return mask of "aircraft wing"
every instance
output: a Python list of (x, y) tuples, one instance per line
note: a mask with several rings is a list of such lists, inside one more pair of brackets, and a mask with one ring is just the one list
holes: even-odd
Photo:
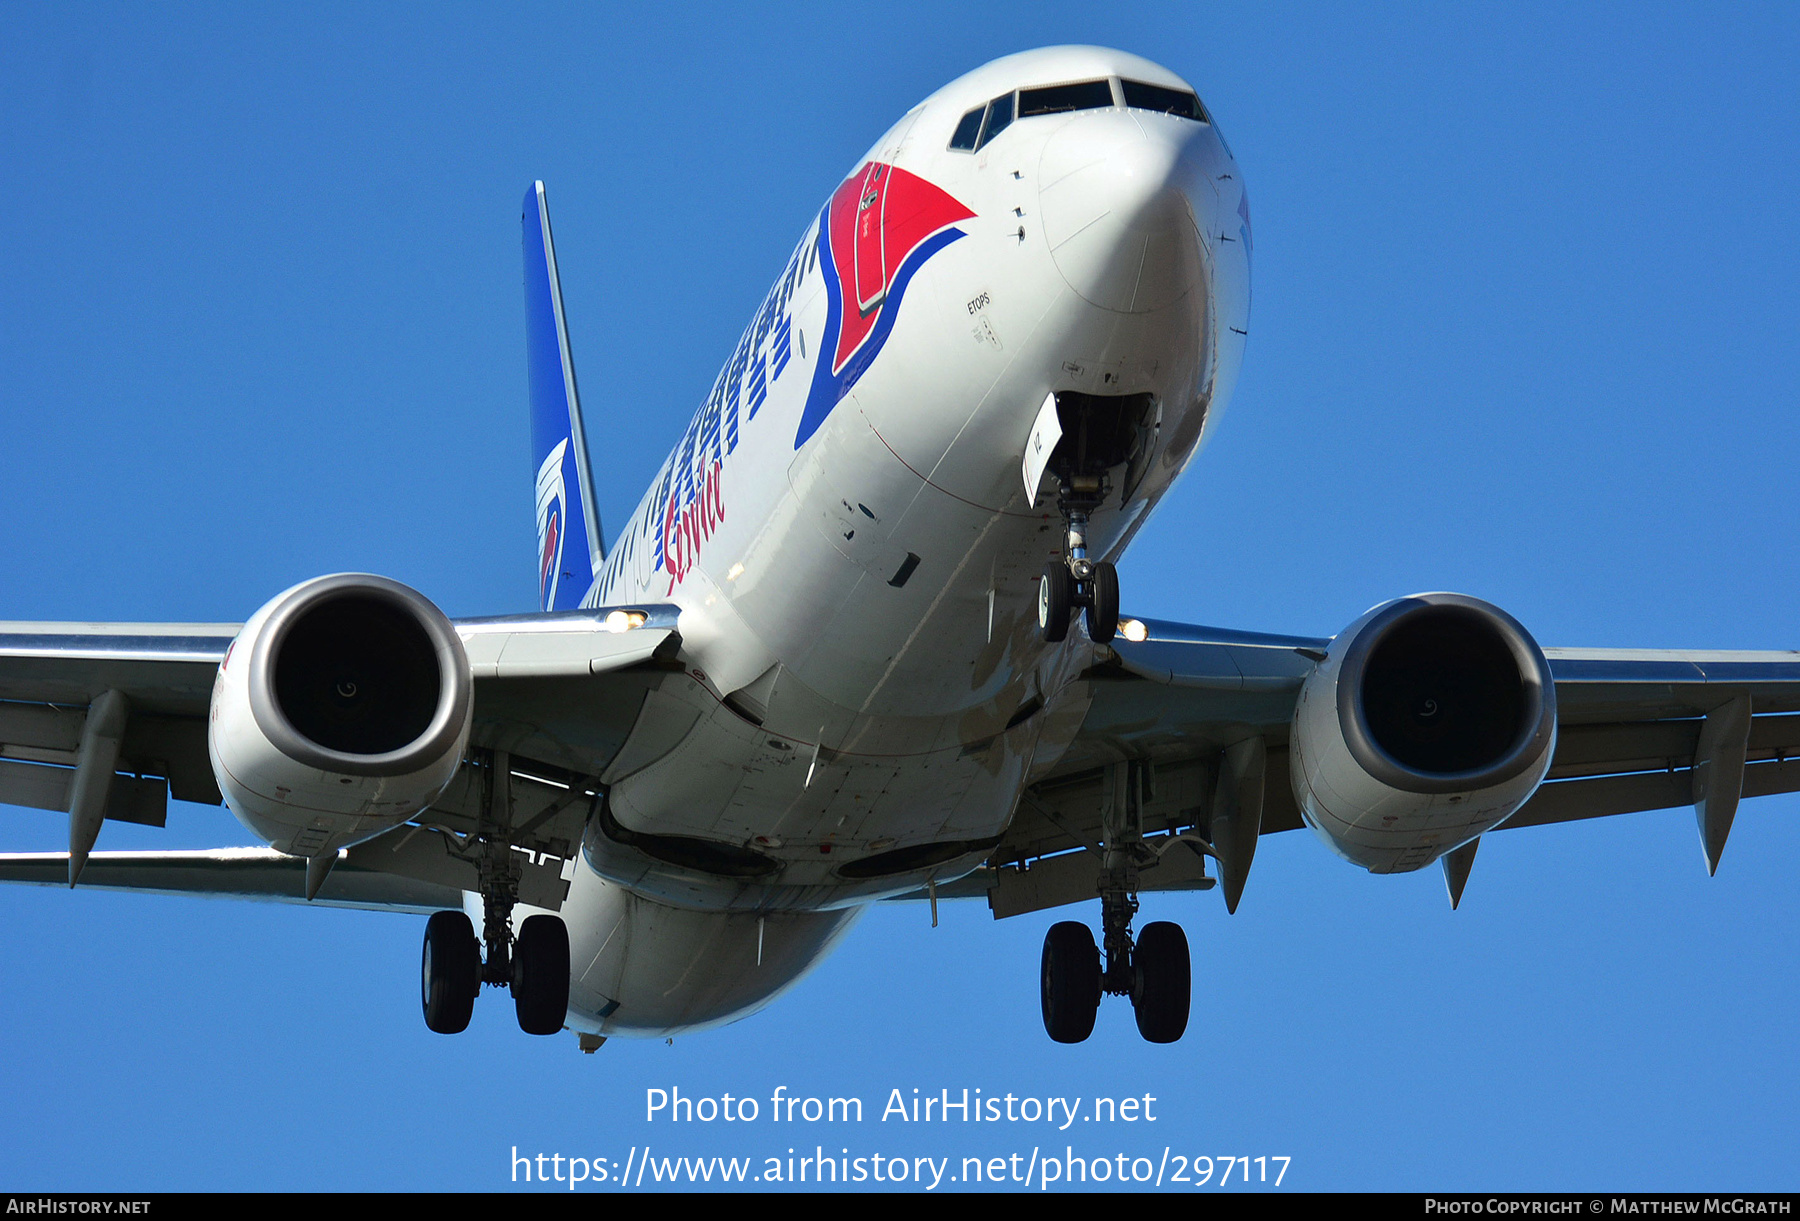
[[(76, 786), (92, 706), (105, 692), (119, 691), (126, 706), (104, 818), (163, 827), (169, 798), (222, 805), (207, 751), (207, 720), (214, 678), (240, 628), (232, 624), (113, 624), (0, 622), (0, 803), (67, 812)], [(566, 888), (561, 866), (574, 855), (598, 778), (624, 741), (678, 641), (676, 607), (658, 605), (453, 620), (475, 675), (471, 745), (508, 760), (509, 796), (522, 863), (521, 898), (555, 911)], [(463, 766), (436, 804), (413, 822), (342, 853), (318, 899), (328, 905), (420, 911), (459, 906), (461, 890), (478, 888), (476, 870), (456, 850), (475, 829), (487, 780), (476, 765)], [(82, 875), (82, 884), (142, 890), (302, 900), (305, 862), (265, 849), (232, 849), (201, 853), (94, 853)], [(0, 855), (0, 881), (68, 883), (68, 854)]]
[[(1288, 737), (1298, 691), (1331, 642), (1325, 639), (1265, 635), (1141, 619), (1144, 640), (1117, 638), (1082, 676), (1085, 713), (1070, 747), (1047, 774), (1036, 777), (986, 871), (961, 889), (986, 892), (998, 916), (1092, 896), (1093, 856), (1080, 851), (1100, 842), (1101, 810), (1116, 797), (1121, 763), (1149, 764), (1140, 801), (1147, 844), (1164, 851), (1141, 872), (1142, 890), (1194, 888), (1192, 865), (1173, 844), (1178, 831), (1203, 842), (1229, 749), (1256, 739), (1263, 757), (1261, 834), (1302, 827), (1289, 776)], [(1729, 780), (1733, 750), (1742, 750), (1741, 797), (1800, 791), (1800, 651), (1753, 652), (1545, 648), (1555, 687), (1559, 733), (1547, 780), (1498, 830), (1697, 804), (1707, 793), (1706, 766), (1724, 759)], [(1715, 866), (1723, 830), (1705, 850)], [(1068, 876), (1063, 883), (1044, 873), (1048, 865)], [(1181, 870), (1164, 872), (1163, 861), (1180, 862)], [(1023, 882), (1029, 874), (1046, 875), (1029, 888)]]

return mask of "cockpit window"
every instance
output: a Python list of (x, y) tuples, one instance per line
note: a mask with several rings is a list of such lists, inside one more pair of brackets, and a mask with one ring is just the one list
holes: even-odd
[(955, 150), (971, 151), (975, 149), (986, 107), (978, 106), (965, 114), (957, 126), (948, 147)]
[(1018, 117), (1023, 118), (1046, 114), (1111, 107), (1113, 100), (1110, 84), (1107, 80), (1096, 80), (1020, 91)]
[[(1102, 79), (1026, 89), (991, 100), (985, 108), (975, 108), (963, 114), (947, 146), (952, 150), (975, 151), (984, 147), (1016, 119), (1091, 109), (1108, 109), (1115, 105), (1111, 80)], [(1211, 121), (1195, 93), (1133, 81), (1121, 81), (1124, 103), (1131, 108), (1166, 113), (1206, 123)]]
[(1014, 117), (1014, 97), (1010, 94), (992, 100), (987, 109), (987, 120), (977, 145), (978, 149), (993, 140), (996, 135), (1010, 125)]
[(1131, 108), (1166, 113), (1202, 122), (1210, 122), (1209, 118), (1195, 93), (1127, 80), (1121, 80), (1125, 105)]

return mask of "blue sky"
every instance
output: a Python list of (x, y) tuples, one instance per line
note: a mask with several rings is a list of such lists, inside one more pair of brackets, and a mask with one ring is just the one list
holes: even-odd
[[(1790, 7), (908, 5), (904, 11), (562, 8), (296, 8), (9, 5), (0, 14), (0, 618), (237, 621), (293, 581), (346, 568), (391, 574), (461, 615), (527, 609), (535, 594), (517, 210), (532, 178), (547, 180), (605, 518), (621, 523), (814, 210), (891, 119), (943, 82), (997, 55), (1051, 42), (1104, 42), (1152, 56), (1194, 81), (1241, 159), (1255, 212), (1255, 299), (1245, 375), (1225, 425), (1120, 565), (1127, 612), (1246, 628), (1333, 633), (1374, 602), (1419, 589), (1455, 588), (1504, 605), (1544, 643), (1750, 648), (1800, 646), (1794, 531), (1800, 169), (1800, 19)], [(996, 923), (978, 906), (887, 905), (784, 1002), (727, 1030), (577, 1055), (571, 1037), (528, 1039), (495, 994), (457, 1040), (428, 1035), (417, 1013), (418, 918), (32, 889), (0, 892), (10, 958), (0, 998), (0, 1188), (505, 1188), (510, 1152), (783, 1155), (788, 1148), (985, 1156), (1029, 1151), (1291, 1155), (1291, 1187), (1794, 1189), (1799, 1174), (1797, 799), (1746, 804), (1717, 878), (1707, 880), (1687, 810), (1490, 836), (1454, 915), (1437, 873), (1371, 878), (1299, 832), (1265, 841), (1236, 916), (1213, 895), (1147, 899), (1144, 917), (1182, 920), (1195, 950), (1195, 1015), (1182, 1044), (1150, 1048), (1115, 1001), (1086, 1045), (1050, 1045), (1036, 1013), (1037, 950), (1053, 912)], [(1028, 1096), (1157, 1095), (1157, 1121), (1078, 1134), (875, 1121), (890, 1088)], [(829, 1130), (643, 1122), (645, 1089), (861, 1096), (870, 1120)], [(224, 810), (178, 806), (163, 833), (108, 826), (100, 847), (198, 847), (247, 839)], [(8, 848), (60, 847), (60, 816), (4, 809)]]

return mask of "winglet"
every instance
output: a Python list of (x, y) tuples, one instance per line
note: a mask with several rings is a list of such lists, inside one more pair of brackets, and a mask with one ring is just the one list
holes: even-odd
[(525, 196), (522, 218), (531, 430), (535, 471), (540, 591), (540, 610), (578, 610), (602, 564), (604, 550), (546, 204), (544, 184), (539, 180)]

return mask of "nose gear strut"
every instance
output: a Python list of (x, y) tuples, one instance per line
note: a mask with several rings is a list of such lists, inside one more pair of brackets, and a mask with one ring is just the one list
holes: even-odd
[(1059, 472), (1057, 504), (1064, 523), (1063, 557), (1046, 565), (1040, 584), (1039, 601), (1039, 625), (1044, 641), (1053, 643), (1065, 640), (1073, 610), (1080, 606), (1085, 612), (1089, 637), (1096, 643), (1109, 643), (1116, 633), (1118, 618), (1118, 576), (1112, 563), (1090, 560), (1087, 549), (1089, 514), (1103, 502), (1112, 489), (1106, 473), (1065, 475)]
[[(1045, 567), (1040, 586), (1040, 629), (1044, 642), (1053, 643), (1066, 639), (1070, 619), (1078, 606), (1085, 612), (1088, 635), (1096, 643), (1109, 643), (1116, 633), (1118, 620), (1118, 576), (1112, 564), (1090, 557), (1088, 537), (1090, 518), (1113, 494), (1115, 473), (1129, 490), (1153, 444), (1158, 419), (1154, 397), (1147, 393), (1112, 397), (1060, 390), (1054, 394), (1055, 430), (1041, 420), (1036, 427), (1055, 439), (1043, 468), (1057, 480), (1057, 509), (1064, 525), (1060, 559)], [(1027, 473), (1027, 481), (1035, 485), (1038, 479)]]

